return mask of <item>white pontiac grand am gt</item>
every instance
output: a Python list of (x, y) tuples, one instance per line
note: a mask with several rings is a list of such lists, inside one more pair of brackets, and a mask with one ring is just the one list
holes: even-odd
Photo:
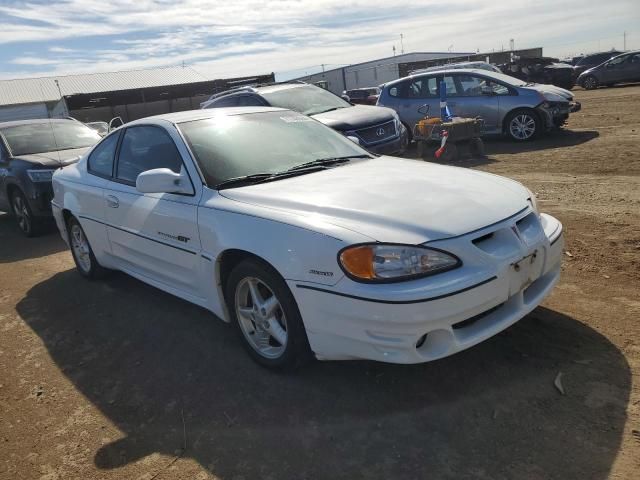
[(70, 246), (78, 271), (87, 278), (96, 278), (107, 269), (118, 269), (165, 291), (199, 305), (236, 326), (252, 358), (269, 367), (289, 367), (313, 355), (322, 360), (367, 359), (398, 363), (419, 363), (445, 357), (476, 344), (505, 329), (539, 305), (559, 279), (563, 243), (561, 223), (555, 218), (538, 212), (534, 195), (518, 182), (486, 173), (404, 159), (372, 155), (350, 140), (309, 117), (284, 109), (243, 107), (175, 113), (134, 121), (109, 134), (77, 163), (55, 172), (53, 210), (61, 235)]

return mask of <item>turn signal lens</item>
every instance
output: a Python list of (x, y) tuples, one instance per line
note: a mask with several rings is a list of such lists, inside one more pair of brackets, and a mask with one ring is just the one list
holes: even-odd
[(340, 255), (340, 261), (343, 267), (353, 276), (363, 279), (375, 279), (375, 274), (373, 268), (373, 259), (374, 255), (372, 246), (358, 246), (343, 251)]
[(461, 264), (460, 260), (453, 255), (443, 251), (431, 248), (407, 245), (385, 244), (372, 244), (370, 245), (358, 245), (344, 249), (339, 256), (340, 263), (344, 271), (354, 280), (366, 282), (391, 282), (407, 280), (442, 272), (456, 267)]

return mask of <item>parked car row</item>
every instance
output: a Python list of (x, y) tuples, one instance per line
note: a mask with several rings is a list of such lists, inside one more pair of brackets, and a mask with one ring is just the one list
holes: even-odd
[(584, 70), (578, 77), (576, 82), (584, 88), (589, 90), (597, 88), (601, 86), (612, 86), (619, 83), (636, 82), (640, 82), (640, 51), (633, 51), (618, 55), (596, 66)]
[(562, 226), (557, 219), (539, 212), (534, 195), (517, 182), (480, 172), (387, 156), (405, 149), (409, 125), (418, 106), (438, 101), (439, 81), (446, 83), (455, 108), (472, 115), (474, 107), (487, 118), (488, 131), (500, 131), (504, 121), (512, 137), (521, 141), (569, 115), (571, 93), (553, 87), (530, 85), (501, 74), (484, 70), (452, 69), (420, 74), (384, 85), (379, 102), (391, 107), (354, 105), (316, 86), (298, 83), (245, 87), (214, 95), (197, 110), (150, 117), (112, 128), (104, 136), (74, 119), (0, 123), (2, 208), (11, 208), (23, 233), (33, 236), (42, 218), (52, 215), (81, 275), (94, 280), (111, 270), (121, 270), (149, 284), (201, 306), (234, 325), (249, 354), (263, 366), (277, 368), (295, 367), (308, 359), (366, 359), (397, 363), (418, 363), (445, 357), (470, 347), (502, 331), (540, 304), (558, 281), (563, 247)]
[[(324, 360), (365, 359), (404, 364), (426, 362), (451, 355), (482, 342), (518, 321), (542, 302), (559, 280), (563, 248), (562, 224), (538, 210), (534, 194), (515, 181), (482, 172), (374, 154), (318, 120), (290, 109), (257, 106), (212, 108), (155, 116), (131, 122), (108, 134), (76, 163), (60, 168), (53, 174), (53, 213), (61, 235), (69, 245), (79, 274), (96, 279), (109, 269), (120, 270), (140, 280), (207, 309), (233, 325), (249, 354), (264, 367), (280, 368), (296, 367), (312, 357)], [(271, 102), (288, 89), (283, 87), (249, 92)], [(343, 105), (332, 99), (337, 112), (362, 112), (373, 107)], [(321, 114), (328, 100), (306, 103), (309, 113)], [(298, 107), (304, 86), (296, 86), (293, 105)]]

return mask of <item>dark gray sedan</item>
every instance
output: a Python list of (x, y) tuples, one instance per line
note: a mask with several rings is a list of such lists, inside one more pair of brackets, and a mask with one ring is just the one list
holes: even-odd
[(600, 86), (611, 86), (618, 83), (635, 82), (640, 82), (640, 51), (633, 51), (616, 56), (599, 65), (585, 71), (577, 78), (577, 83), (585, 89), (594, 89)]
[(39, 119), (0, 123), (0, 211), (13, 213), (22, 232), (29, 237), (37, 234), (45, 220), (51, 218), (51, 207), (50, 202), (53, 196), (51, 180), (55, 170), (66, 165), (76, 162), (83, 153), (101, 139), (98, 133), (80, 122), (69, 119)]

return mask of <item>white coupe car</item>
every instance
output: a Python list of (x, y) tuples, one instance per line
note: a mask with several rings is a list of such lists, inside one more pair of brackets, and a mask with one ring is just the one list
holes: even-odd
[(546, 297), (559, 279), (563, 244), (562, 227), (557, 219), (538, 212), (534, 195), (518, 182), (491, 174), (411, 160), (372, 155), (347, 138), (309, 117), (284, 109), (243, 107), (174, 113), (134, 121), (109, 134), (76, 164), (55, 172), (53, 210), (62, 237), (69, 244), (79, 273), (93, 279), (108, 269), (119, 269), (145, 282), (208, 309), (222, 319), (235, 324), (250, 355), (267, 367), (291, 367), (313, 356), (322, 360), (367, 359), (397, 363), (419, 363), (451, 355), (495, 335), (526, 315)]

